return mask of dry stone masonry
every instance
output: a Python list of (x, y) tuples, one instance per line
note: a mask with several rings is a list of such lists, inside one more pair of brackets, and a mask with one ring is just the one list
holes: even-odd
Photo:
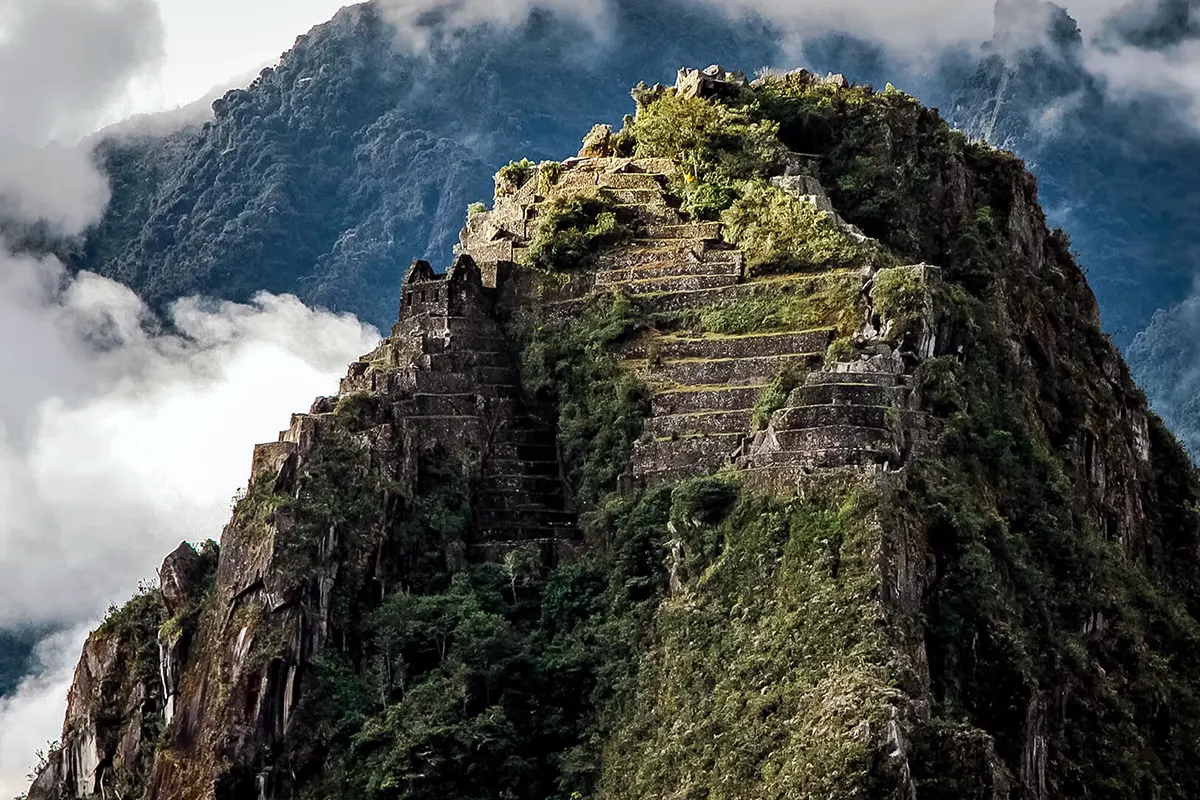
[[(859, 349), (849, 360), (827, 362), (826, 353), (836, 334), (832, 327), (789, 329), (735, 336), (655, 331), (624, 346), (624, 366), (644, 378), (652, 393), (652, 414), (635, 449), (633, 479), (653, 483), (707, 474), (726, 466), (746, 470), (746, 476), (776, 489), (796, 488), (815, 471), (836, 470), (871, 474), (900, 468), (914, 441), (919, 441), (926, 423), (911, 401), (910, 376), (918, 362), (901, 358), (884, 341), (889, 333), (868, 309), (857, 337)], [(552, 168), (534, 168), (519, 187), (500, 177), (494, 211), (474, 214), (462, 235), (459, 252), (472, 255), (492, 282), (507, 275), (516, 286), (544, 203), (602, 189), (616, 197), (618, 211), (636, 222), (633, 241), (601, 253), (595, 268), (571, 274), (564, 283), (512, 301), (568, 308), (595, 293), (622, 292), (650, 313), (683, 312), (742, 302), (759, 293), (813, 291), (821, 279), (844, 278), (843, 274), (797, 276), (793, 281), (748, 276), (744, 254), (724, 240), (721, 223), (688, 221), (672, 206), (665, 189), (680, 173), (675, 163), (659, 159), (579, 157)], [(814, 177), (792, 169), (775, 184), (823, 212), (853, 237), (866, 238), (839, 217)], [(782, 374), (800, 375), (801, 383), (764, 431), (752, 431), (753, 410), (770, 383)], [(909, 340), (927, 358), (938, 348), (931, 321), (924, 321), (923, 334)], [(873, 274), (854, 273), (866, 293)]]

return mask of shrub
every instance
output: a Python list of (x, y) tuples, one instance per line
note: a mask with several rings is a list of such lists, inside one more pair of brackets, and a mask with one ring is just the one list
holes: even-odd
[(901, 335), (920, 320), (927, 308), (929, 293), (922, 269), (913, 267), (902, 267), (882, 270), (876, 275), (872, 296), (875, 310), (882, 318), (892, 324), (894, 334)]
[(481, 213), (484, 213), (488, 211), (486, 204), (479, 202), (470, 203), (467, 209), (467, 215), (469, 219)]
[(774, 413), (785, 406), (790, 395), (802, 382), (802, 375), (793, 370), (783, 369), (762, 392), (757, 399), (753, 412), (752, 423), (752, 430), (757, 431), (764, 430), (769, 425)]
[(648, 391), (643, 383), (618, 365), (619, 345), (645, 327), (635, 307), (623, 295), (596, 296), (578, 317), (541, 324), (533, 313), (518, 317), (511, 330), (521, 349), (522, 384), (527, 393), (558, 407), (558, 438), (564, 461), (581, 507), (596, 507), (604, 493), (613, 489), (628, 466), (634, 441), (641, 435), (643, 422), (649, 411)]
[(539, 184), (539, 191), (546, 193), (558, 183), (564, 170), (563, 166), (560, 162), (552, 161), (546, 161), (538, 166)]
[(831, 364), (841, 362), (848, 362), (854, 360), (857, 350), (853, 341), (850, 337), (841, 337), (832, 342), (827, 349), (826, 354), (826, 362)]
[(350, 430), (355, 431), (365, 430), (374, 424), (379, 405), (379, 398), (371, 393), (363, 392), (358, 392), (344, 396), (339, 399), (333, 412), (334, 418)]
[(735, 482), (720, 476), (709, 476), (685, 481), (676, 486), (672, 493), (671, 520), (677, 525), (715, 525), (724, 521), (736, 505), (740, 495), (740, 488)]
[(843, 334), (849, 334), (860, 326), (864, 310), (861, 295), (862, 279), (858, 274), (821, 275), (807, 281), (781, 287), (769, 286), (766, 294), (742, 299), (738, 302), (706, 308), (695, 315), (695, 326), (706, 332), (731, 335), (765, 332), (787, 328), (800, 329), (814, 329), (826, 326), (835, 328)]
[(741, 196), (722, 216), (728, 238), (745, 252), (748, 265), (753, 273), (779, 273), (844, 268), (857, 268), (885, 263), (889, 260), (878, 243), (857, 240), (838, 226), (830, 215), (763, 181), (754, 181), (745, 188)]
[(536, 168), (535, 164), (527, 159), (519, 161), (514, 161), (501, 168), (497, 176), (497, 196), (503, 196), (513, 193), (523, 187), (533, 173)]
[(636, 143), (636, 155), (643, 157), (661, 157), (675, 159), (683, 164), (688, 175), (697, 182), (728, 186), (732, 181), (750, 178), (763, 172), (783, 157), (785, 151), (777, 138), (778, 126), (772, 122), (758, 120), (749, 108), (736, 108), (699, 98), (684, 98), (669, 90), (656, 98), (645, 97), (639, 104), (638, 113), (630, 129)]
[(685, 183), (681, 209), (695, 219), (714, 221), (720, 219), (722, 214), (733, 205), (738, 196), (732, 187), (717, 183), (699, 182)]
[(577, 194), (568, 198), (557, 199), (540, 206), (537, 228), (528, 251), (529, 266), (549, 272), (560, 272), (590, 267), (595, 261), (596, 254), (604, 248), (613, 246), (629, 239), (632, 233), (629, 227), (620, 221), (614, 208), (615, 202), (610, 194), (602, 191), (590, 194)]

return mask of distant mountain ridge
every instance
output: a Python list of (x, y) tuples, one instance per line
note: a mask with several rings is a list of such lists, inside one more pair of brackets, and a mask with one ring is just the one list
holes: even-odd
[(391, 324), (402, 265), (415, 257), (446, 261), (467, 203), (491, 195), (492, 175), (515, 149), (540, 159), (565, 157), (578, 148), (578, 131), (599, 109), (617, 123), (624, 112), (630, 86), (646, 74), (673, 80), (674, 65), (708, 59), (770, 64), (780, 55), (767, 28), (725, 25), (719, 13), (689, 10), (686, 3), (667, 2), (646, 10), (627, 2), (614, 5), (615, 47), (568, 19), (539, 11), (514, 32), (473, 30), (469, 37), (435, 37), (428, 53), (404, 56), (396, 45), (395, 32), (372, 3), (351, 7), (300, 39), (276, 68), (266, 70), (247, 89), (231, 91), (215, 103), (213, 120), (166, 135), (107, 139), (97, 153), (113, 184), (113, 200), (103, 220), (71, 258), (72, 265), (124, 281), (156, 305), (195, 292), (241, 300), (260, 290), (298, 293), (306, 302), (354, 312), (381, 327)]

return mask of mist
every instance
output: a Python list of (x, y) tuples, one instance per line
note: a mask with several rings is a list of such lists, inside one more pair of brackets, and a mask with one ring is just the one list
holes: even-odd
[[(0, 628), (57, 630), (37, 647), (35, 671), (0, 706), (0, 797), (22, 792), (37, 749), (59, 736), (70, 678), (85, 636), (112, 604), (123, 603), (179, 542), (218, 538), (230, 514), (231, 496), (246, 483), (254, 443), (274, 440), (294, 412), (306, 410), (314, 396), (333, 393), (347, 363), (374, 346), (380, 334), (352, 317), (308, 309), (295, 298), (262, 295), (243, 305), (190, 298), (174, 303), (166, 320), (157, 320), (130, 289), (88, 273), (72, 275), (57, 260), (17, 255), (0, 239), (0, 369), (8, 378), (0, 403)], [(79, 144), (134, 84), (162, 67), (164, 27), (152, 0), (8, 0), (0, 5), (0, 215), (10, 224), (39, 222), (60, 235), (78, 234), (101, 215), (109, 195), (106, 180), (95, 170), (88, 146)]]

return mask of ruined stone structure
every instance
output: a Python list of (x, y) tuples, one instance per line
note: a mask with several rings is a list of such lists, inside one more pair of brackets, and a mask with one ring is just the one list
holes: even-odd
[[(399, 318), (390, 336), (377, 349), (352, 365), (340, 388), (340, 398), (381, 397), (391, 404), (390, 431), (403, 442), (404, 453), (416, 453), (443, 445), (472, 454), (471, 476), (479, 483), (473, 547), (495, 550), (523, 543), (536, 543), (552, 553), (557, 544), (570, 544), (576, 536), (575, 519), (561, 473), (552, 421), (528, 405), (521, 395), (519, 368), (507, 343), (496, 312), (497, 292), (495, 285), (485, 286), (479, 267), (471, 256), (463, 253), (445, 274), (437, 274), (426, 261), (415, 262), (404, 281)], [(301, 436), (286, 431), (278, 444), (264, 445), (257, 450), (255, 462), (265, 461), (282, 447), (293, 453)], [(335, 399), (317, 403), (315, 421), (337, 409)], [(294, 419), (292, 431), (304, 427), (311, 416)]]
[[(640, 375), (652, 389), (652, 415), (635, 450), (633, 477), (643, 482), (657, 482), (707, 474), (726, 466), (748, 469), (748, 476), (776, 489), (794, 487), (814, 470), (837, 469), (868, 473), (897, 469), (926, 424), (909, 396), (908, 377), (920, 361), (895, 355), (871, 309), (866, 309), (856, 355), (844, 361), (827, 363), (826, 351), (836, 335), (832, 328), (782, 330), (739, 336), (652, 332), (624, 346), (624, 366)], [(460, 250), (480, 261), (484, 273), (516, 297), (508, 303), (542, 302), (568, 309), (593, 293), (623, 292), (648, 312), (678, 312), (738, 303), (762, 291), (805, 292), (817, 281), (848, 277), (834, 272), (805, 276), (797, 283), (748, 275), (744, 254), (723, 239), (721, 223), (687, 221), (672, 207), (665, 192), (669, 182), (679, 177), (677, 164), (662, 159), (580, 158), (565, 161), (550, 181), (544, 168), (534, 170), (519, 187), (499, 179), (495, 210), (474, 215), (462, 235)], [(634, 221), (634, 240), (599, 255), (597, 268), (570, 275), (568, 283), (532, 299), (519, 274), (543, 204), (580, 192), (609, 192), (621, 212)], [(866, 238), (838, 217), (818, 181), (797, 167), (773, 182), (824, 213), (855, 237)], [(799, 376), (801, 384), (763, 432), (751, 428), (754, 405), (776, 377), (784, 373)], [(930, 319), (910, 341), (927, 358), (939, 349)], [(854, 273), (868, 303), (872, 272)]]

